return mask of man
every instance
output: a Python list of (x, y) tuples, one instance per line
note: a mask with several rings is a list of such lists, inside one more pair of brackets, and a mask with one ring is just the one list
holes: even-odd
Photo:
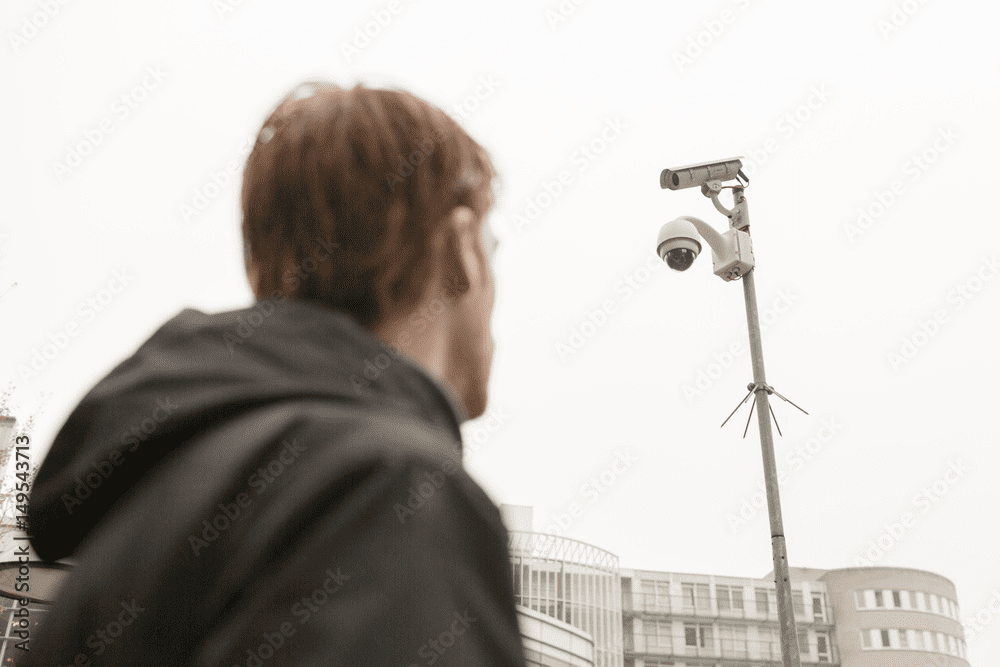
[(491, 264), (496, 244), (484, 220), (492, 204), (493, 169), (485, 151), (440, 110), (404, 92), (309, 83), (294, 90), (267, 119), (245, 168), (242, 199), (247, 274), (258, 303), (247, 309), (211, 315), (183, 310), (91, 390), (60, 430), (36, 480), (29, 509), (33, 547), (46, 561), (71, 557), (76, 566), (32, 645), (24, 665), (178, 665), (259, 667), (281, 665), (524, 665), (504, 529), (498, 509), (462, 468), (460, 422), (484, 414), (493, 347), (489, 326), (495, 292)]

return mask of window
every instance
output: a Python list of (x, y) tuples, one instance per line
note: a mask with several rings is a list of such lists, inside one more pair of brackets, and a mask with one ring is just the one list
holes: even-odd
[(920, 630), (914, 630), (912, 634), (912, 648), (919, 650), (924, 650), (923, 635)]
[(909, 648), (907, 633), (907, 629), (898, 629), (899, 638), (899, 642), (900, 648)]
[(934, 651), (934, 635), (929, 631), (925, 630), (922, 632), (924, 639), (924, 650), (929, 651)]
[(825, 622), (823, 598), (821, 593), (814, 593), (812, 598), (814, 622)]
[(892, 591), (893, 604), (895, 608), (901, 608), (902, 606), (900, 591), (896, 590)]
[(861, 629), (862, 641), (862, 646), (865, 648), (872, 648), (871, 633), (871, 629)]
[(721, 611), (737, 610), (744, 611), (743, 596), (743, 592), (741, 587), (736, 587), (722, 586), (716, 585), (718, 608)]
[(781, 649), (780, 632), (778, 628), (759, 628), (758, 632), (761, 644), (761, 655), (766, 660), (769, 653), (771, 659), (781, 660)]
[(880, 630), (881, 640), (882, 644), (880, 645), (884, 648), (888, 648), (891, 646), (890, 641), (889, 633), (887, 629)]
[(803, 655), (809, 655), (810, 651), (808, 637), (808, 630), (801, 628), (797, 628), (797, 640), (799, 653)]
[(902, 604), (903, 608), (908, 609), (913, 608), (911, 600), (909, 591), (903, 590), (905, 591), (901, 591), (901, 596)]
[(791, 594), (793, 610), (794, 616), (805, 615), (803, 599), (803, 591), (792, 589)]
[(655, 646), (660, 649), (666, 649), (658, 652), (670, 653), (672, 650), (672, 623), (668, 621), (656, 621), (656, 641)]
[(656, 602), (656, 595), (655, 582), (643, 580), (640, 585), (641, 597), (641, 608), (649, 608), (654, 606)]
[(817, 653), (819, 662), (830, 662), (830, 655), (828, 645), (828, 639), (825, 633), (817, 633)]
[(856, 590), (855, 593), (857, 608), (862, 609), (866, 608), (865, 594), (865, 590)]
[(717, 600), (717, 604), (719, 611), (729, 611), (731, 607), (730, 602), (730, 594), (728, 586), (724, 586), (716, 585)]
[(938, 601), (938, 596), (935, 594), (930, 594), (930, 604), (931, 610), (935, 613), (941, 613)]
[(874, 595), (875, 593), (875, 603), (877, 607), (884, 607), (883, 592), (882, 590), (875, 590)]
[(704, 648), (712, 648), (711, 626), (703, 624), (695, 624), (685, 623), (685, 643), (687, 647)]
[(957, 645), (956, 647), (956, 641), (954, 637), (949, 635), (947, 638), (949, 645), (949, 653), (952, 655), (958, 655)]
[(937, 641), (938, 651), (942, 653), (947, 653), (945, 646), (946, 643), (944, 637), (943, 633), (937, 631), (936, 635)]
[(925, 600), (925, 596), (923, 592), (916, 592), (917, 602), (917, 606), (918, 610), (923, 611), (927, 611), (927, 608)]
[(769, 610), (768, 601), (768, 593), (767, 589), (761, 588), (756, 588), (755, 593), (756, 609), (758, 613), (762, 613), (767, 614)]
[(710, 588), (708, 584), (696, 584), (697, 602), (697, 610), (710, 611), (711, 607)]
[(670, 581), (657, 581), (652, 597), (647, 601), (650, 606), (654, 605), (661, 608), (666, 609), (670, 607)]
[(723, 657), (738, 657), (743, 658), (747, 657), (747, 631), (745, 626), (720, 625), (720, 629)]

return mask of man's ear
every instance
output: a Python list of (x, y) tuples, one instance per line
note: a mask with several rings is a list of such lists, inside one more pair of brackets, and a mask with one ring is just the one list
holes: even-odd
[(467, 206), (456, 206), (448, 215), (448, 221), (444, 227), (445, 239), (444, 247), (445, 257), (442, 263), (447, 269), (451, 285), (463, 292), (472, 284), (478, 284), (485, 281), (488, 269), (488, 258), (483, 254), (481, 238), (477, 224), (475, 212)]

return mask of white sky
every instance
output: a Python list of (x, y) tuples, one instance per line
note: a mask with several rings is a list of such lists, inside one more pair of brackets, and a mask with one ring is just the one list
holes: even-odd
[[(185, 221), (179, 209), (254, 137), (267, 111), (292, 85), (309, 78), (407, 89), (446, 110), (474, 93), (482, 77), (496, 82), (461, 124), (491, 152), (506, 184), (491, 221), (501, 239), (491, 408), (506, 414), (503, 425), (467, 459), (469, 469), (497, 502), (534, 506), (536, 531), (577, 502), (583, 509), (566, 534), (618, 554), (624, 567), (761, 577), (773, 567), (765, 512), (735, 530), (727, 519), (763, 478), (756, 418), (742, 441), (748, 406), (719, 430), (751, 380), (741, 285), (713, 277), (707, 250), (686, 274), (660, 269), (630, 295), (618, 283), (652, 257), (659, 226), (680, 215), (695, 215), (724, 230), (726, 221), (697, 190), (660, 190), (661, 168), (770, 151), (762, 167), (745, 161), (761, 314), (783, 293), (792, 303), (763, 334), (768, 382), (811, 415), (771, 398), (785, 437), (776, 439), (779, 468), (790, 450), (817, 434), (824, 416), (838, 423), (838, 433), (787, 478), (781, 497), (791, 566), (844, 568), (893, 522), (913, 510), (917, 519), (881, 562), (940, 573), (956, 583), (963, 617), (977, 613), (1000, 586), (997, 505), (1000, 433), (996, 420), (1000, 279), (977, 280), (983, 261), (1000, 259), (1000, 233), (992, 196), (998, 141), (1000, 54), (995, 50), (998, 6), (985, 2), (925, 3), (888, 35), (876, 23), (892, 15), (892, 2), (801, 3), (790, 1), (689, 3), (588, 0), (554, 28), (545, 15), (557, 2), (468, 3), (457, 0), (401, 0), (389, 24), (348, 62), (341, 48), (385, 3), (244, 2), (220, 16), (212, 1), (68, 3), (26, 43), (14, 48), (10, 36), (40, 6), (32, 0), (7, 0), (0, 12), (6, 155), (1, 168), (7, 214), (0, 223), (0, 300), (3, 316), (0, 368), (27, 413), (41, 400), (34, 450), (39, 459), (74, 406), (97, 380), (184, 306), (213, 312), (250, 305), (239, 237), (238, 183), (225, 186), (202, 213)], [(72, 320), (82, 331), (38, 376), (22, 382), (17, 368)], [(608, 298), (617, 309), (577, 353), (562, 361), (556, 347)], [(52, 167), (107, 116), (114, 130), (61, 182)], [(77, 314), (77, 305), (106, 286), (117, 268), (135, 280), (92, 320)], [(743, 344), (733, 365), (689, 403), (682, 389), (734, 343)], [(528, 226), (518, 230), (514, 217), (565, 169), (570, 184)], [(912, 358), (893, 368), (887, 357), (939, 310), (945, 320)], [(850, 240), (844, 228), (896, 181), (897, 196), (868, 230)], [(913, 498), (946, 474), (950, 461), (968, 467), (925, 514)], [(611, 466), (619, 449), (636, 459), (601, 495), (583, 492), (588, 480)], [(973, 665), (1000, 654), (1000, 621), (994, 620), (969, 648)], [(118, 97), (142, 81), (149, 67), (166, 73), (125, 119)], [(609, 118), (622, 128), (594, 160), (580, 160), (579, 147), (600, 137)], [(686, 65), (674, 60), (700, 33), (705, 47)], [(934, 162), (921, 171), (911, 160), (926, 151)], [(952, 291), (971, 280), (971, 301)]]

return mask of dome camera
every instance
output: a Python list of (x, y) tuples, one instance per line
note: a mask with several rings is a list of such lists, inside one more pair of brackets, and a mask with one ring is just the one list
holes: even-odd
[(678, 219), (664, 225), (659, 232), (657, 244), (658, 255), (664, 260), (671, 269), (678, 271), (685, 271), (691, 266), (701, 250), (698, 233), (694, 225), (686, 220)]

